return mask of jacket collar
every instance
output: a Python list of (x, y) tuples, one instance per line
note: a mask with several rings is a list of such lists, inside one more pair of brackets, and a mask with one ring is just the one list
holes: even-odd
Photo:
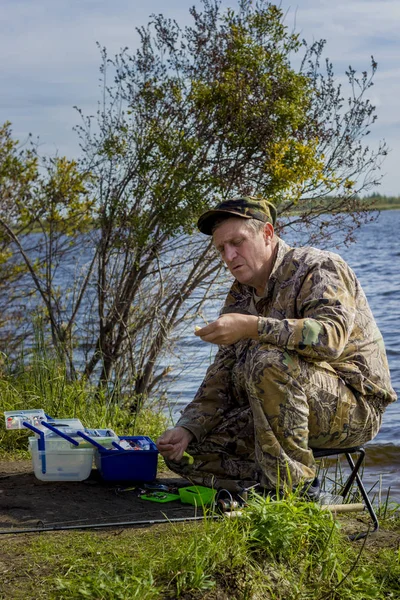
[(275, 282), (276, 278), (276, 274), (286, 255), (292, 248), (288, 245), (285, 241), (278, 237), (277, 242), (277, 247), (276, 254), (272, 270), (266, 285), (264, 293), (264, 296), (268, 295), (268, 291)]

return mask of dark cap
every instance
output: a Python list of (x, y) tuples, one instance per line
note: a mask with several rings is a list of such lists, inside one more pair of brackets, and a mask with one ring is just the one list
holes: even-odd
[(247, 219), (256, 219), (263, 222), (268, 222), (275, 226), (277, 212), (275, 206), (268, 201), (262, 198), (257, 198), (246, 196), (229, 199), (219, 204), (214, 208), (207, 211), (200, 216), (197, 225), (200, 231), (207, 235), (212, 235), (212, 231), (215, 220), (219, 217), (227, 217), (232, 216), (241, 217)]

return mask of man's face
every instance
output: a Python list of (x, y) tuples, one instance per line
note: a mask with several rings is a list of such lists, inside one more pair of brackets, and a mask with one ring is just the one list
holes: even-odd
[(267, 223), (264, 230), (255, 232), (246, 225), (246, 220), (239, 217), (232, 217), (221, 223), (213, 234), (213, 242), (218, 252), (232, 274), (239, 282), (256, 288), (258, 294), (262, 295), (270, 273), (273, 250), (273, 226)]

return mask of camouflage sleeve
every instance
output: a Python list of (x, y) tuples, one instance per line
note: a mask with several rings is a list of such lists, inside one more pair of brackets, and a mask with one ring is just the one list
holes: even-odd
[(219, 348), (213, 363), (208, 369), (204, 379), (192, 402), (187, 405), (176, 425), (187, 428), (195, 437), (199, 442), (207, 433), (221, 422), (225, 414), (233, 404), (231, 392), (231, 370), (235, 360), (235, 354), (233, 346), (225, 346)]
[(261, 341), (289, 349), (313, 360), (330, 362), (340, 357), (347, 343), (354, 324), (356, 307), (355, 303), (357, 283), (355, 276), (343, 260), (330, 256), (324, 258), (321, 263), (311, 268), (305, 276), (295, 300), (298, 319), (280, 319), (259, 317), (258, 326), (258, 333)]

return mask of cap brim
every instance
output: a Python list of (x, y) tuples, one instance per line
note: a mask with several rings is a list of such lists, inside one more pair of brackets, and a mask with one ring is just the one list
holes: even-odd
[(216, 217), (221, 216), (221, 217), (229, 215), (235, 216), (244, 219), (250, 219), (255, 218), (251, 215), (243, 215), (242, 213), (231, 210), (223, 210), (215, 209), (205, 212), (199, 219), (197, 225), (201, 233), (208, 235), (212, 235), (212, 231), (215, 221)]

